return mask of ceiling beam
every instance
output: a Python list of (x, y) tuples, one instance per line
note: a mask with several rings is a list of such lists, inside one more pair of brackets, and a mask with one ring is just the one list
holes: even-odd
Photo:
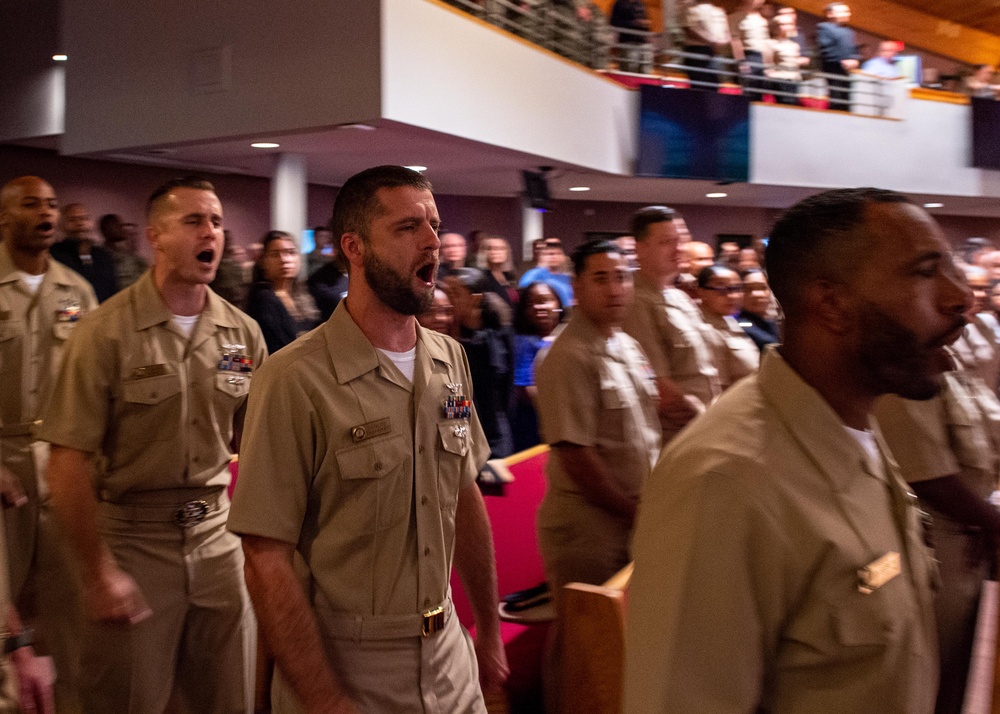
[[(1000, 59), (1000, 37), (886, 0), (848, 0), (852, 13), (851, 26), (881, 36), (899, 40), (932, 53), (973, 65), (985, 63), (996, 64)], [(828, 0), (782, 0), (785, 4), (807, 13), (823, 17)]]

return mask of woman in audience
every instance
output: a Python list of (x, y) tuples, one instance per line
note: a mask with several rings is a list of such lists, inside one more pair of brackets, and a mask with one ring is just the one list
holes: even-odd
[(452, 304), (447, 294), (443, 283), (438, 282), (435, 289), (432, 303), (429, 308), (417, 316), (418, 322), (427, 329), (433, 330), (458, 340), (457, 328)]
[(770, 41), (774, 66), (765, 71), (771, 80), (771, 87), (778, 103), (797, 106), (799, 84), (802, 80), (802, 69), (809, 64), (809, 58), (801, 55), (801, 47), (795, 38), (797, 31), (794, 22), (790, 22), (787, 15), (777, 15), (771, 23), (776, 37)]
[(486, 290), (483, 271), (473, 268), (458, 268), (445, 279), (446, 290), (453, 306), (460, 342), (466, 350), (471, 373), (473, 401), (491, 449), (491, 458), (507, 457), (514, 452), (509, 415), (513, 383), (513, 339), (511, 331), (511, 309), (499, 296)]
[(742, 308), (736, 316), (740, 327), (753, 341), (762, 353), (765, 346), (779, 341), (779, 332), (777, 322), (769, 318), (767, 314), (771, 311), (772, 298), (765, 274), (760, 269), (752, 269), (745, 272), (742, 279), (743, 295)]
[(554, 339), (553, 333), (565, 315), (560, 299), (551, 286), (543, 282), (535, 282), (521, 290), (514, 326), (516, 332), (514, 346), (514, 401), (512, 421), (514, 450), (518, 452), (541, 443), (535, 401), (538, 392), (535, 383), (535, 359), (539, 352)]
[(484, 282), (485, 290), (496, 294), (512, 308), (516, 308), (518, 297), (517, 282), (513, 267), (511, 255), (511, 248), (507, 240), (499, 236), (488, 236), (482, 240), (477, 256), (477, 266), (484, 271)]
[(314, 300), (298, 280), (301, 257), (297, 247), (290, 234), (280, 231), (271, 231), (264, 238), (260, 257), (254, 269), (255, 281), (251, 287), (247, 300), (247, 313), (257, 321), (260, 326), (271, 355), (320, 323), (320, 315)]
[(719, 374), (721, 388), (724, 390), (743, 377), (755, 372), (759, 366), (760, 352), (754, 343), (741, 328), (733, 316), (739, 309), (742, 301), (743, 287), (738, 274), (727, 267), (712, 265), (703, 269), (698, 275), (698, 290), (705, 327), (706, 342), (712, 350), (715, 364)]

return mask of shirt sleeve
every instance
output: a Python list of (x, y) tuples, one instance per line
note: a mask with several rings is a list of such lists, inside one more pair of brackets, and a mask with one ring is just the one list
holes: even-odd
[(314, 423), (315, 410), (310, 408), (310, 398), (299, 380), (267, 365), (254, 376), (251, 383), (239, 460), (239, 470), (227, 527), (235, 533), (257, 535), (292, 544), (298, 543), (307, 507), (310, 485), (312, 481), (318, 424)]
[(892, 455), (900, 466), (904, 479), (911, 483), (929, 480), (959, 474), (960, 468), (949, 442), (944, 404), (940, 395), (926, 401), (908, 400), (892, 395), (881, 398), (877, 404), (875, 413), (879, 427)]
[(572, 350), (557, 350), (558, 340), (539, 367), (536, 376), (538, 391), (538, 409), (541, 433), (546, 443), (553, 445), (564, 443), (582, 446), (593, 446), (597, 443), (598, 419), (600, 410), (599, 375), (585, 356)]
[(98, 310), (83, 318), (78, 324), (66, 344), (61, 366), (38, 436), (40, 440), (90, 453), (95, 453), (101, 450), (110, 418), (112, 392), (119, 361), (115, 352), (117, 341), (101, 335), (96, 327), (107, 317)]

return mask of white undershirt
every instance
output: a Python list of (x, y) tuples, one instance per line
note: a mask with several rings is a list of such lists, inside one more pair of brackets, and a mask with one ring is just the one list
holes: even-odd
[(883, 472), (882, 459), (881, 454), (873, 433), (868, 430), (860, 430), (854, 429), (845, 425), (846, 430), (859, 444), (867, 454), (872, 465), (878, 472), (880, 476)]
[(395, 352), (379, 348), (379, 351), (391, 360), (407, 379), (412, 382), (414, 374), (416, 347), (404, 352)]
[(18, 276), (25, 284), (30, 293), (36, 294), (46, 274), (44, 273), (37, 275), (30, 274), (23, 271), (16, 271)]
[(192, 331), (200, 316), (197, 314), (192, 316), (185, 316), (173, 315), (172, 321), (182, 332), (186, 338), (190, 338)]

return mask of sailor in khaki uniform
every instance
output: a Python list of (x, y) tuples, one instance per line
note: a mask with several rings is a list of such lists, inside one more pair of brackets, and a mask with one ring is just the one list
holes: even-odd
[[(350, 268), (348, 293), (329, 321), (274, 356), (255, 378), (251, 394), (230, 529), (243, 536), (248, 584), (262, 633), (279, 666), (271, 701), (275, 712), (485, 712), (482, 689), (496, 690), (507, 675), (499, 633), (495, 568), (489, 521), (475, 479), (490, 450), (471, 404), (469, 365), (456, 341), (418, 326), (415, 317), (432, 300), (438, 256), (438, 216), (429, 184), (420, 174), (399, 166), (371, 168), (349, 179), (337, 195), (332, 224)], [(448, 582), (453, 560), (475, 611), (477, 633), (475, 648), (453, 613)], [(304, 589), (291, 565), (295, 550), (304, 558), (309, 574)]]
[(933, 219), (901, 195), (875, 189), (850, 189), (821, 193), (791, 208), (772, 229), (766, 258), (771, 284), (785, 314), (784, 345), (765, 354), (759, 373), (741, 381), (665, 449), (642, 496), (634, 541), (635, 568), (629, 591), (624, 710), (632, 714), (675, 712), (789, 712), (930, 714), (934, 709), (938, 670), (932, 587), (936, 577), (932, 553), (924, 542), (919, 509), (869, 417), (877, 397), (886, 392), (927, 399), (940, 389), (942, 347), (960, 334), (968, 294), (950, 257), (950, 246)]
[(993, 391), (969, 369), (961, 368), (953, 355), (949, 355), (949, 371), (944, 374), (944, 387), (932, 400), (912, 401), (889, 395), (880, 400), (876, 412), (879, 426), (905, 477), (932, 515), (932, 539), (942, 582), (935, 600), (941, 660), (941, 681), (936, 714), (961, 713), (969, 669), (982, 583), (988, 578), (1000, 535), (1000, 512), (986, 501), (996, 488), (1000, 463), (1000, 402)]
[(547, 468), (548, 488), (537, 513), (539, 542), (549, 584), (556, 593), (567, 582), (602, 583), (631, 561), (629, 546), (637, 499), (660, 450), (656, 387), (652, 372), (636, 341), (621, 331), (621, 318), (632, 297), (631, 273), (613, 243), (586, 244), (574, 258), (578, 270), (574, 283), (577, 305), (572, 317), (539, 366), (537, 376), (541, 434), (552, 449)]
[(761, 353), (733, 316), (740, 308), (743, 292), (742, 282), (736, 272), (723, 266), (714, 265), (703, 269), (698, 276), (698, 294), (700, 298), (705, 340), (712, 351), (714, 362), (718, 370), (720, 388), (725, 390), (742, 378), (755, 372), (759, 366)]
[(152, 270), (82, 321), (66, 347), (66, 355), (39, 437), (53, 443), (48, 472), (54, 505), (80, 560), (90, 624), (87, 629), (83, 667), (84, 706), (87, 712), (157, 713), (165, 711), (171, 699), (186, 710), (210, 713), (251, 711), (255, 628), (243, 577), (239, 539), (225, 530), (231, 447), (238, 435), (252, 374), (267, 354), (258, 325), (208, 289), (222, 253), (222, 208), (211, 184), (195, 179), (181, 179), (164, 184), (149, 200), (147, 235), (156, 253)]
[(711, 351), (702, 332), (703, 320), (697, 307), (685, 293), (670, 286), (678, 271), (679, 238), (672, 209), (660, 206), (652, 206), (640, 210), (632, 218), (631, 233), (636, 238), (636, 254), (640, 268), (635, 275), (635, 297), (625, 317), (623, 329), (638, 342), (649, 361), (655, 375), (660, 399), (659, 410), (665, 443), (691, 420), (713, 403), (721, 391), (718, 374)]
[(5, 514), (12, 596), (26, 622), (37, 630), (39, 652), (53, 655), (58, 672), (57, 694), (61, 709), (72, 710), (77, 704), (80, 615), (72, 573), (68, 567), (64, 543), (52, 519), (43, 475), (49, 446), (34, 436), (58, 371), (65, 342), (82, 316), (98, 306), (91, 285), (81, 276), (49, 257), (49, 246), (53, 243), (59, 211), (51, 185), (35, 177), (20, 177), (0, 189), (0, 383), (0, 450), (3, 456), (0, 466), (13, 474), (27, 502)]

